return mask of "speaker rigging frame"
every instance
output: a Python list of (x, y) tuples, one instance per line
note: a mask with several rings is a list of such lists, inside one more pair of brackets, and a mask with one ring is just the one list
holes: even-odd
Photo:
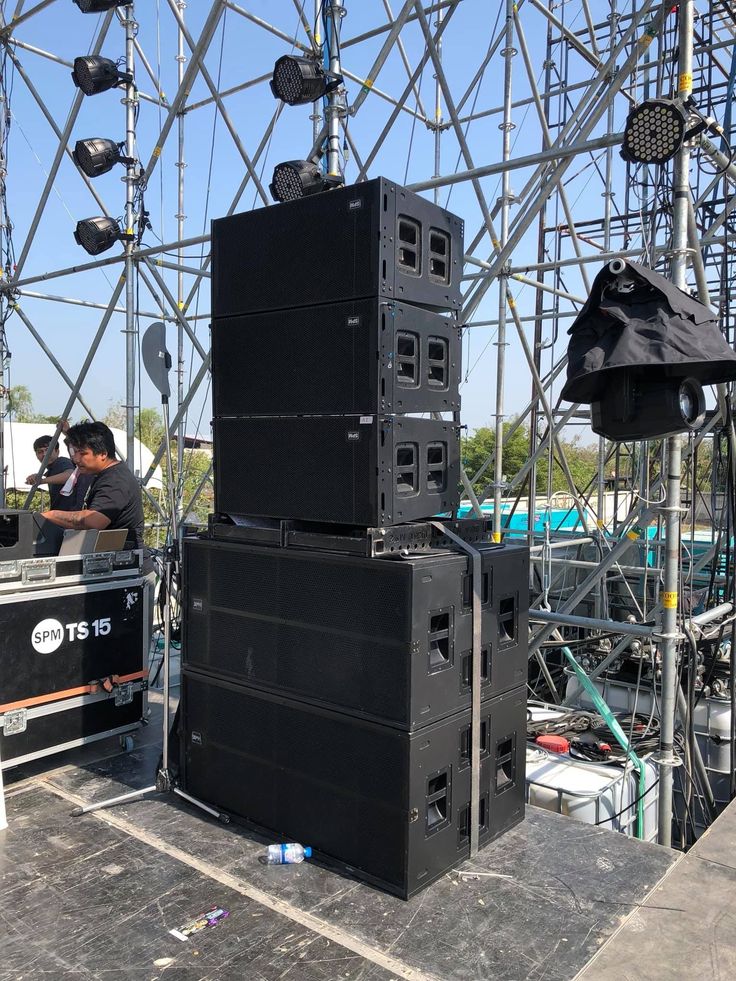
[(480, 813), (481, 728), (482, 650), (482, 557), (479, 550), (446, 527), (439, 521), (430, 521), (431, 526), (451, 540), (457, 548), (470, 556), (472, 564), (472, 637), (471, 660), (471, 718), (470, 741), (471, 785), (470, 810), (470, 860), (475, 859), (479, 849)]

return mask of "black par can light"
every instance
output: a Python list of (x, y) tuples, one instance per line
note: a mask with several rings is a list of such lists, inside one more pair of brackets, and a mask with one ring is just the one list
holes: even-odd
[(620, 151), (623, 158), (631, 163), (663, 164), (672, 159), (682, 146), (686, 138), (688, 123), (688, 114), (683, 105), (676, 100), (670, 99), (649, 99), (631, 110), (626, 120), (623, 143)]
[(74, 85), (80, 89), (85, 96), (90, 96), (102, 93), (132, 79), (131, 75), (121, 71), (117, 64), (113, 60), (97, 55), (78, 56), (74, 60), (71, 76)]

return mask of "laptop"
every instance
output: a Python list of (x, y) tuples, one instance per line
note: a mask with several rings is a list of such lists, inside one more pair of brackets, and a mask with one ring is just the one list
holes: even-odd
[(62, 556), (70, 556), (94, 553), (120, 551), (124, 549), (127, 536), (127, 529), (103, 530), (87, 529), (89, 530), (65, 530), (58, 554)]

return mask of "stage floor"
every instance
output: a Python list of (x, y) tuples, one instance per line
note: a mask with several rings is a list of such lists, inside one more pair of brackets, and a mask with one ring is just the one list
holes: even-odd
[[(174, 796), (160, 796), (75, 818), (69, 813), (76, 804), (99, 800), (151, 783), (158, 755), (158, 726), (152, 724), (135, 751), (121, 755), (110, 741), (5, 776), (9, 828), (0, 834), (0, 980), (58, 978), (196, 981), (278, 981), (355, 981), (500, 979), (504, 981), (567, 981), (577, 975), (649, 897), (648, 912), (662, 905), (655, 891), (678, 859), (678, 854), (530, 807), (525, 822), (407, 903), (311, 862), (296, 866), (268, 867), (258, 861), (268, 841), (236, 825), (222, 826)], [(167, 932), (215, 905), (230, 911), (227, 919), (182, 943)]]

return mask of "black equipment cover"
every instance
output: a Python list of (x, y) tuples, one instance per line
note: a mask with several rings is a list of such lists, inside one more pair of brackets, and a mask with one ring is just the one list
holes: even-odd
[[(636, 370), (650, 378), (694, 377), (705, 385), (736, 379), (736, 354), (728, 345), (718, 327), (716, 314), (657, 273), (640, 265), (627, 261), (624, 273), (619, 276), (606, 265), (595, 278), (590, 295), (569, 331), (567, 381), (562, 392), (562, 398), (572, 402), (589, 403), (599, 400), (607, 386), (615, 381), (618, 369)], [(627, 292), (616, 289), (616, 282), (622, 278), (631, 287)]]

